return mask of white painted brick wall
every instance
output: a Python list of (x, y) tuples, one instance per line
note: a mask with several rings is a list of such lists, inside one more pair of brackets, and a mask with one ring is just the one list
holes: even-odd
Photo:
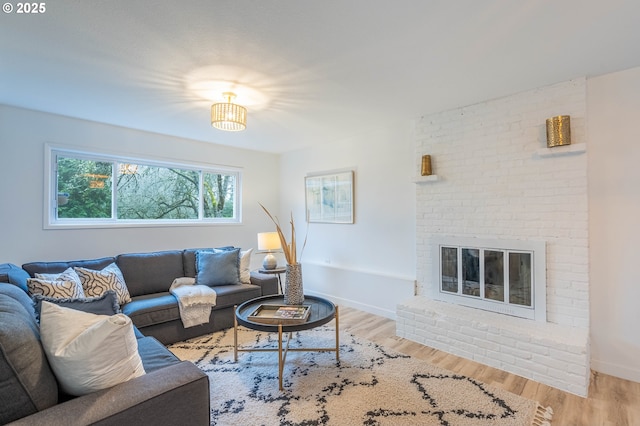
[(534, 380), (583, 397), (587, 396), (590, 374), (588, 348), (588, 330), (584, 329), (511, 317), (509, 321), (505, 321), (505, 316), (497, 313), (482, 311), (432, 300), (422, 296), (417, 296), (398, 306), (398, 313), (396, 321), (398, 335), (425, 345)]
[[(468, 236), (489, 239), (533, 239), (547, 241), (547, 333), (552, 330), (548, 345), (541, 342), (542, 337), (527, 341), (528, 334), (539, 324), (525, 324), (520, 332), (504, 328), (505, 320), (481, 326), (475, 321), (459, 324), (448, 313), (445, 318), (419, 310), (410, 318), (399, 308), (397, 313), (399, 334), (430, 346), (473, 359), (585, 396), (589, 375), (586, 338), (568, 349), (558, 349), (557, 327), (574, 329), (578, 335), (588, 336), (589, 318), (587, 159), (586, 153), (542, 157), (537, 154), (546, 148), (546, 118), (558, 115), (571, 115), (572, 144), (586, 144), (586, 79), (578, 79), (474, 105), (421, 117), (416, 124), (416, 170), (420, 170), (421, 155), (430, 153), (434, 172), (441, 180), (416, 184), (416, 247), (418, 295), (428, 296), (438, 288), (432, 281), (432, 238), (436, 235)], [(579, 359), (569, 359), (575, 354)]]

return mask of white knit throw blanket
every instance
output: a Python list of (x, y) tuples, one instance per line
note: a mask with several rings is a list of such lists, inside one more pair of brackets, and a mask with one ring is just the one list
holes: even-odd
[(204, 285), (195, 285), (195, 278), (182, 277), (184, 278), (176, 278), (173, 282), (169, 290), (177, 299), (180, 312), (181, 319), (185, 328), (191, 327), (209, 322), (210, 315), (212, 307), (216, 305), (217, 293), (209, 287)]

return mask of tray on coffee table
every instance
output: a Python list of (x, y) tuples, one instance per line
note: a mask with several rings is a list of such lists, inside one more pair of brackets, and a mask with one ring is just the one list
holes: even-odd
[(311, 307), (307, 305), (288, 305), (266, 304), (262, 304), (246, 318), (250, 321), (267, 324), (279, 324), (288, 325), (305, 323), (308, 319), (311, 311)]

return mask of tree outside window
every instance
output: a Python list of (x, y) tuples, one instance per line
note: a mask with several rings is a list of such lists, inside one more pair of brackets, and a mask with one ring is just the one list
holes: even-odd
[(144, 164), (140, 162), (133, 163), (114, 160), (93, 159), (59, 152), (55, 155), (57, 203), (56, 219), (84, 221), (90, 220), (143, 221), (238, 221), (238, 172)]

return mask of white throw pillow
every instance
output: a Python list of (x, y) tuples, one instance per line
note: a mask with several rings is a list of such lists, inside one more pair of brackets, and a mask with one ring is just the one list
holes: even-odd
[(240, 282), (244, 284), (251, 284), (250, 277), (250, 267), (251, 255), (253, 250), (252, 248), (245, 251), (241, 251), (240, 254), (239, 272)]
[(80, 267), (75, 267), (74, 269), (80, 278), (86, 297), (98, 297), (108, 290), (114, 290), (117, 295), (119, 304), (122, 305), (131, 301), (131, 298), (122, 273), (116, 264), (112, 263), (100, 271), (88, 269)]
[(63, 391), (69, 394), (78, 396), (109, 388), (123, 382), (145, 374), (141, 359), (138, 353), (138, 347), (131, 319), (122, 313), (110, 316), (92, 314), (58, 306), (43, 300), (40, 317), (40, 332), (42, 344), (50, 365)]

